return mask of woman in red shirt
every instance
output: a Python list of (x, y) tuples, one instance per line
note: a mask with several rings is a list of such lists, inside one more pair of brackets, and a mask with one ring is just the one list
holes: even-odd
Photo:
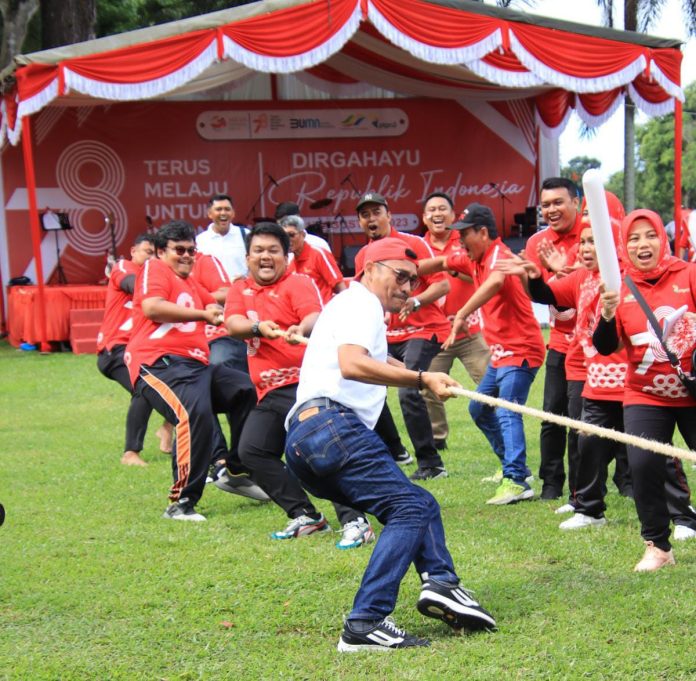
[[(606, 291), (601, 294), (601, 316), (593, 337), (593, 344), (601, 354), (608, 355), (622, 346), (626, 348), (628, 364), (624, 398), (624, 425), (627, 433), (669, 443), (677, 425), (689, 448), (696, 448), (696, 402), (683, 386), (638, 302), (624, 282), (620, 292)], [(630, 276), (660, 322), (686, 304), (687, 312), (674, 326), (666, 341), (669, 348), (679, 357), (684, 371), (691, 371), (691, 354), (696, 342), (696, 267), (672, 256), (662, 221), (656, 213), (644, 209), (631, 212), (623, 221), (621, 232), (626, 274)], [(628, 454), (633, 480), (634, 496), (646, 550), (642, 559), (635, 567), (635, 571), (653, 571), (675, 562), (670, 542), (670, 510), (665, 489), (669, 459), (638, 447), (628, 446)], [(681, 461), (675, 461), (687, 501), (689, 492)], [(689, 522), (692, 537), (696, 537), (696, 519)]]

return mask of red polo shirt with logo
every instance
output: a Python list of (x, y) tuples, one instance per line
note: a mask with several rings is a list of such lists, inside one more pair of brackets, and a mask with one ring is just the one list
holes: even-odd
[[(568, 258), (568, 265), (574, 264), (578, 251), (577, 246), (582, 228), (581, 216), (578, 212), (574, 225), (567, 232), (559, 233), (549, 228), (537, 232), (530, 236), (525, 246), (525, 254), (528, 259), (536, 264), (542, 272), (545, 282), (549, 280), (554, 274), (544, 268), (537, 253), (537, 246), (542, 240), (546, 239), (559, 250), (565, 250)], [(549, 348), (563, 354), (567, 353), (570, 342), (573, 336), (576, 318), (576, 310), (572, 308), (560, 312), (553, 306), (549, 306), (550, 320)]]
[[(531, 302), (517, 277), (507, 276), (500, 290), (486, 303), (480, 308), (482, 320), (482, 333), (491, 350), (491, 363), (494, 368), (509, 366), (521, 366), (526, 361), (529, 367), (534, 368), (541, 366), (545, 356), (544, 344), (539, 325), (534, 315)], [(492, 241), (480, 262), (472, 262), (464, 252), (454, 253), (446, 257), (446, 269), (473, 275), (475, 285), (479, 287), (488, 279), (498, 258), (510, 258), (512, 254), (499, 238)]]
[[(450, 290), (443, 302), (442, 309), (451, 325), (456, 314), (464, 305), (477, 289), (473, 282), (464, 281), (459, 277), (447, 273), (447, 278), (450, 283)], [(456, 230), (449, 230), (449, 237), (443, 249), (439, 248), (432, 240), (430, 232), (426, 234), (424, 238), (426, 242), (437, 256), (445, 256), (456, 253), (467, 254), (460, 242), (460, 232)], [(466, 318), (469, 334), (479, 333), (481, 329), (481, 323), (480, 312), (477, 310)], [(457, 340), (467, 336), (466, 332), (457, 336)]]
[[(308, 315), (322, 310), (322, 304), (318, 289), (312, 279), (304, 275), (287, 271), (278, 281), (269, 285), (259, 285), (250, 276), (233, 282), (228, 292), (225, 307), (225, 320), (232, 315), (241, 315), (253, 321), (275, 321), (282, 330), (299, 323)], [(298, 382), (300, 369), (306, 346), (289, 344), (282, 338), (272, 339), (260, 338), (245, 339), (248, 346), (248, 361), (250, 376), (256, 388), (259, 402), (271, 390)]]
[(166, 354), (193, 358), (208, 365), (209, 350), (205, 332), (205, 321), (169, 322), (161, 323), (150, 320), (142, 312), (142, 302), (150, 297), (162, 298), (183, 307), (202, 309), (215, 302), (211, 295), (191, 276), (185, 278), (178, 276), (163, 260), (151, 259), (144, 264), (137, 276), (133, 302), (134, 310), (132, 335), (127, 345), (125, 359), (134, 386), (137, 379), (141, 365), (150, 365)]
[(111, 273), (107, 289), (104, 318), (97, 339), (97, 352), (101, 352), (104, 348), (110, 351), (115, 345), (125, 345), (129, 340), (133, 327), (133, 296), (120, 288), (122, 282), (128, 275), (138, 275), (140, 267), (129, 260), (121, 259), (115, 265)]
[(334, 294), (334, 288), (343, 281), (343, 277), (337, 264), (330, 252), (315, 248), (306, 243), (299, 255), (295, 255), (288, 268), (289, 271), (306, 275), (313, 279), (319, 289), (323, 303), (328, 302)]
[[(230, 286), (230, 280), (219, 259), (214, 256), (199, 253), (197, 255), (191, 275), (210, 293), (212, 294), (221, 288)], [(205, 324), (205, 331), (206, 337), (209, 343), (221, 337), (228, 335), (224, 324), (217, 326), (209, 324)]]

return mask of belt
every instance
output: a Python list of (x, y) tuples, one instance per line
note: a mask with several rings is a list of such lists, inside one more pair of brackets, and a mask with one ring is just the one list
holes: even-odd
[(299, 406), (295, 412), (292, 420), (298, 419), (301, 422), (319, 413), (322, 409), (337, 408), (346, 408), (345, 406), (327, 397), (318, 397), (306, 401)]

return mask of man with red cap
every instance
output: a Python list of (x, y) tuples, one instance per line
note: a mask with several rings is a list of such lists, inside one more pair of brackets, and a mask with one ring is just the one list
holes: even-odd
[[(495, 220), (490, 208), (478, 203), (471, 203), (450, 229), (459, 230), (461, 243), (467, 250), (419, 263), (419, 272), (444, 270), (461, 272), (472, 276), (477, 289), (455, 316), (452, 329), (444, 347), (450, 347), (461, 333), (467, 331), (467, 320), (473, 312), (480, 309), (484, 336), (491, 350), (491, 360), (476, 392), (522, 404), (526, 402), (532, 382), (544, 359), (545, 350), (542, 335), (519, 279), (511, 279), (494, 269), (497, 260), (511, 257), (511, 253), (498, 236)], [(478, 401), (472, 401), (469, 406), (470, 415), (485, 436), (499, 460), (502, 469), (497, 490), (487, 503), (494, 505), (505, 505), (532, 498), (534, 494), (526, 479), (530, 473), (526, 463), (526, 441), (521, 414), (500, 407), (495, 409)]]
[(402, 240), (386, 237), (367, 245), (352, 285), (328, 303), (316, 321), (301, 368), (296, 402), (287, 416), (286, 463), (310, 493), (372, 514), (384, 525), (346, 621), (338, 645), (339, 652), (372, 651), (430, 645), (427, 640), (409, 634), (396, 626), (391, 618), (401, 582), (412, 562), (424, 582), (416, 608), (424, 615), (442, 620), (454, 629), (494, 629), (495, 619), (461, 586), (447, 547), (438, 503), (430, 493), (409, 481), (391, 456), (385, 444), (373, 430), (386, 398), (386, 386), (430, 390), (442, 400), (459, 384), (446, 374), (405, 368), (404, 364), (389, 357), (384, 312), (398, 313), (418, 285), (417, 256)]
[[(408, 369), (426, 371), (449, 333), (450, 325), (439, 304), (439, 300), (449, 292), (449, 283), (445, 274), (440, 272), (422, 277), (410, 295), (405, 298), (401, 309), (390, 313), (387, 334), (390, 355), (402, 361)], [(399, 400), (405, 424), (414, 448), (419, 467), (410, 478), (414, 480), (427, 480), (448, 476), (443, 461), (435, 445), (432, 426), (424, 398), (419, 390), (412, 387), (401, 387), (399, 391)], [(389, 237), (399, 239), (421, 259), (433, 258), (433, 252), (424, 240), (417, 236), (399, 232), (393, 228), (387, 201), (381, 194), (369, 192), (362, 196), (356, 207), (359, 222), (370, 243)], [(356, 271), (363, 268), (365, 248), (356, 255)]]

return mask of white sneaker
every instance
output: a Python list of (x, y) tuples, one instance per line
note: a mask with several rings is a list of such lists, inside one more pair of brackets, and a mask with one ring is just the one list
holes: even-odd
[(575, 513), (572, 517), (567, 520), (562, 522), (559, 526), (560, 529), (565, 530), (570, 530), (581, 529), (594, 526), (597, 527), (605, 525), (607, 521), (605, 517), (597, 518), (580, 513)]
[(342, 537), (340, 541), (336, 543), (336, 547), (341, 550), (357, 548), (363, 545), (374, 541), (375, 537), (374, 532), (369, 523), (365, 518), (360, 517), (353, 521), (346, 523), (342, 528)]
[(682, 525), (675, 525), (674, 530), (672, 535), (672, 539), (676, 541), (684, 541), (696, 537), (696, 530), (686, 526)]
[(560, 514), (575, 513), (575, 508), (572, 504), (568, 503), (567, 503), (555, 510), (555, 514)]

